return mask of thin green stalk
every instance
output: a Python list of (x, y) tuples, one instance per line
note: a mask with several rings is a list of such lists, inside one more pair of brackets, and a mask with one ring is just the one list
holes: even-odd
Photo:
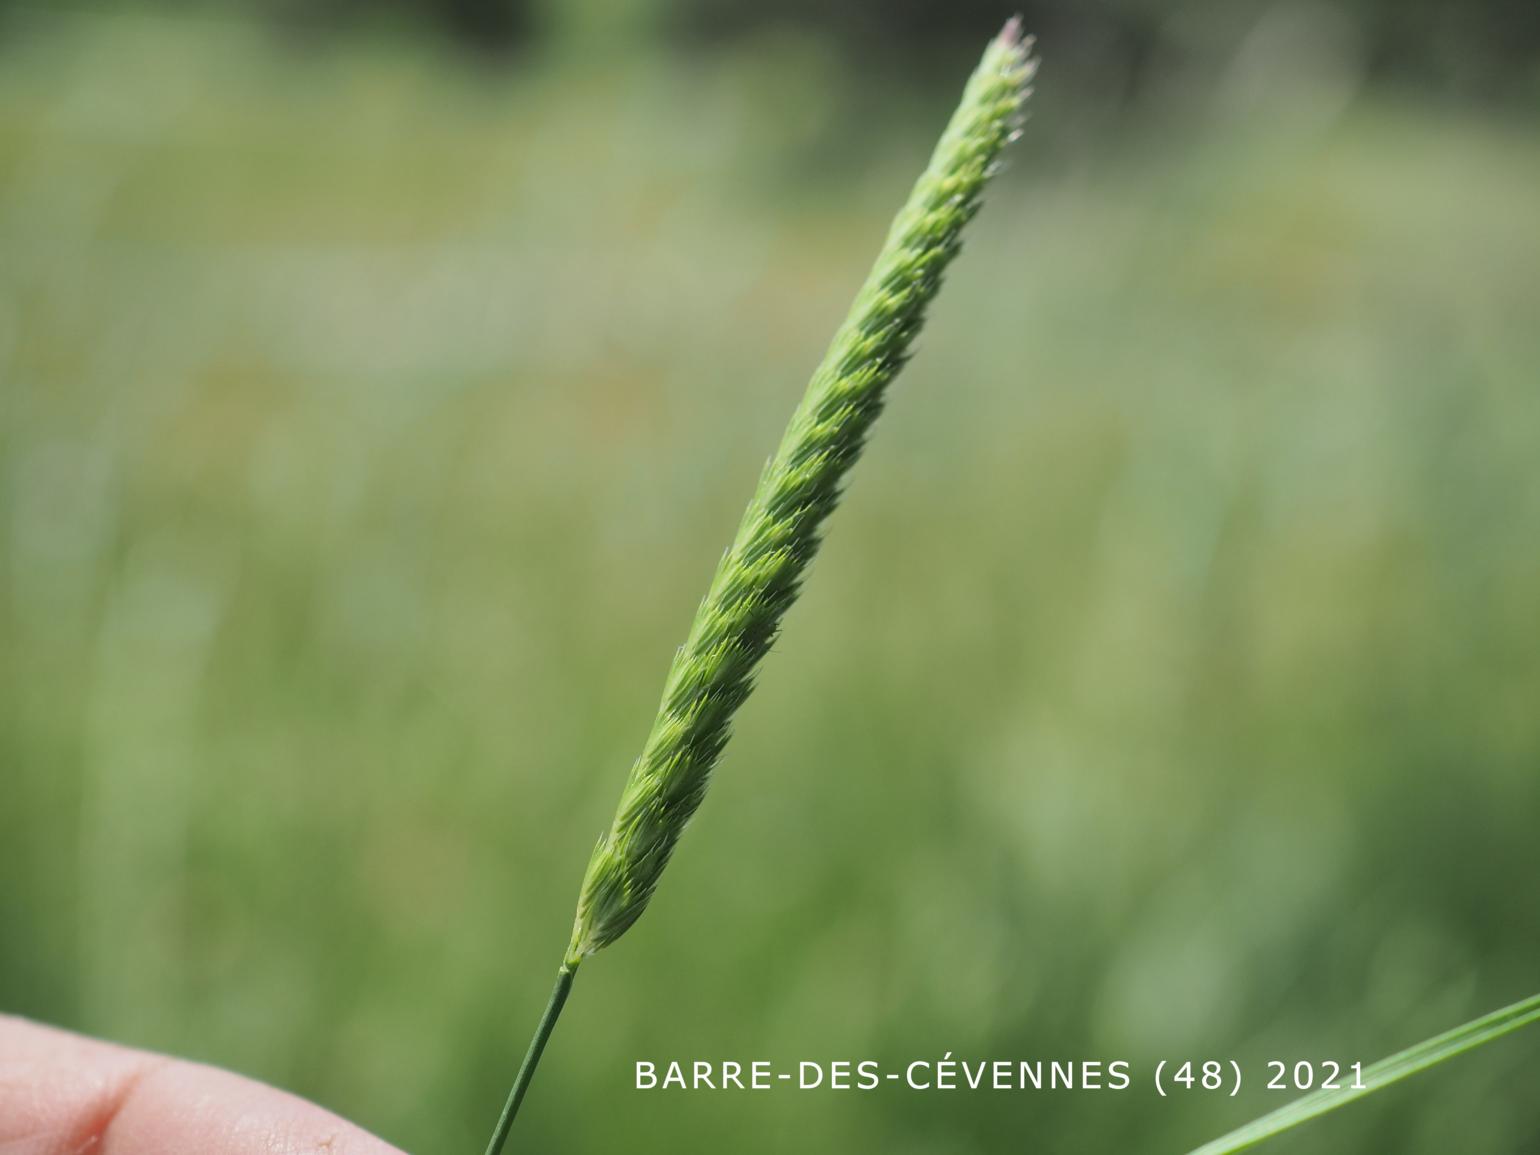
[(1017, 135), (1033, 62), (1018, 20), (1011, 20), (987, 49), (923, 174), (893, 224), (879, 256), (810, 384), (770, 462), (669, 671), (657, 718), (625, 785), (613, 822), (594, 849), (581, 889), (563, 973), (486, 1155), (498, 1155), (570, 982), (571, 969), (622, 935), (644, 911), (681, 834), (702, 800), (712, 771), (729, 736), (732, 716), (751, 692), (756, 669), (774, 641), (820, 543), (822, 526), (841, 498), (843, 484), (883, 406), (887, 387), (903, 366), (948, 264), (960, 249), (963, 229), (976, 213), (1004, 146)]
[(1338, 1090), (1316, 1091), (1290, 1103), (1192, 1151), (1188, 1155), (1229, 1155), (1253, 1146), (1323, 1114), (1336, 1109), (1532, 1023), (1540, 1021), (1540, 995), (1535, 995), (1420, 1043), (1365, 1068), (1357, 1086), (1350, 1085)]
[(523, 1100), (545, 1047), (569, 995), (575, 976), (575, 967), (564, 963), (559, 969), (552, 993), (510, 1090), (509, 1095), (486, 1150), (486, 1155), (500, 1155), (519, 1107)]

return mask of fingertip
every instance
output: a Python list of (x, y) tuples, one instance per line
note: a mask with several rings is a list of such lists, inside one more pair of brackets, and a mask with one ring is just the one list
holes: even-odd
[(90, 1150), (94, 1155), (348, 1155), (402, 1155), (395, 1148), (324, 1109), (288, 1093), (219, 1069), (131, 1050), (11, 1016), (0, 1016), (0, 1151), (7, 1155), (52, 1155)]

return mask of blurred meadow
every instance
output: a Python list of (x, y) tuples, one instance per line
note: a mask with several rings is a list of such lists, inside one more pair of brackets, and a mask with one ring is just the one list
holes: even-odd
[[(503, 24), (337, 9), (313, 20), (239, 4), (0, 8), (0, 1009), (227, 1066), (314, 1098), (416, 1154), (480, 1150), (566, 943), (578, 880), (654, 711), (664, 672), (759, 471), (979, 51), (1010, 8), (977, 3), (873, 33), (870, 5), (790, 6), (778, 19), (738, 20), (726, 4), (544, 5)], [(1179, 1152), (1278, 1101), (1253, 1083), (1237, 1100), (1121, 1092), (642, 1094), (630, 1089), (635, 1059), (1127, 1058), (1142, 1075), (1161, 1059), (1371, 1059), (1540, 987), (1540, 778), (1540, 76), (1520, 6), (1451, 6), (1387, 41), (1372, 6), (1115, 3), (1071, 20), (1067, 4), (1027, 9), (1047, 35), (1033, 119), (974, 229), (666, 885), (634, 933), (586, 967), (517, 1128), (525, 1151)], [(1537, 1149), (1536, 1042), (1520, 1036), (1278, 1143), (1276, 1151), (1507, 1154)]]

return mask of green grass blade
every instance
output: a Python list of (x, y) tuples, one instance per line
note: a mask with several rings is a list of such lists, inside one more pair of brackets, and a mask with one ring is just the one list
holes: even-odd
[(1362, 1070), (1361, 1086), (1310, 1093), (1192, 1151), (1188, 1155), (1226, 1155), (1249, 1148), (1285, 1131), (1480, 1046), (1540, 1019), (1540, 993), (1401, 1051)]

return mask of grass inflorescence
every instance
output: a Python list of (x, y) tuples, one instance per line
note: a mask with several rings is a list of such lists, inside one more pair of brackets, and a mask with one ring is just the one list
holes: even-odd
[(729, 736), (732, 716), (750, 693), (757, 666), (771, 647), (820, 542), (821, 527), (840, 499), (842, 481), (858, 457), (885, 401), (887, 387), (905, 363), (925, 315), (1004, 147), (1018, 131), (1032, 63), (1014, 20), (988, 48), (925, 172), (892, 227), (879, 258), (812, 380), (761, 480), (669, 672), (657, 718), (624, 787), (613, 824), (594, 850), (583, 884), (566, 962), (570, 967), (620, 937), (643, 912), (683, 830), (702, 800), (711, 772)]

